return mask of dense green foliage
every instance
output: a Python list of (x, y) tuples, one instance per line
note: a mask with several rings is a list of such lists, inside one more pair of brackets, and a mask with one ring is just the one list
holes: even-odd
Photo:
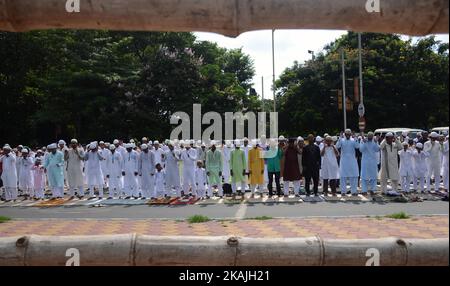
[[(449, 64), (448, 43), (439, 43), (432, 37), (422, 38), (418, 42), (404, 41), (398, 35), (362, 34), (364, 99), (366, 110), (367, 130), (385, 127), (405, 127), (426, 129), (438, 126), (448, 126), (449, 120)], [(358, 76), (358, 66), (357, 34), (350, 32), (324, 48), (323, 52), (314, 59), (303, 64), (296, 63), (284, 71), (277, 83), (280, 112), (280, 123), (286, 135), (295, 136), (312, 132), (322, 134), (326, 132), (336, 133), (343, 128), (343, 115), (336, 105), (330, 106), (330, 97), (338, 95), (335, 90), (342, 88), (340, 57), (340, 49), (344, 49), (346, 61), (346, 78), (351, 79)], [(358, 130), (357, 103), (352, 111), (347, 112), (348, 127)], [(347, 94), (353, 94), (353, 82), (347, 81)]]
[[(229, 50), (219, 47), (215, 43), (197, 41), (193, 33), (173, 33), (58, 30), (21, 33), (0, 33), (0, 142), (13, 144), (46, 144), (57, 139), (77, 137), (80, 141), (139, 138), (143, 136), (161, 139), (167, 137), (172, 129), (169, 120), (171, 114), (177, 111), (192, 113), (192, 103), (202, 103), (202, 113), (213, 110), (220, 113), (238, 111), (259, 111), (262, 105), (252, 85), (252, 79), (255, 74), (252, 59), (239, 49)], [(363, 34), (364, 93), (368, 129), (398, 126), (424, 128), (448, 124), (448, 44), (437, 43), (432, 36), (415, 43), (401, 40), (398, 35)], [(328, 103), (331, 96), (336, 94), (330, 90), (341, 88), (339, 50), (344, 47), (347, 60), (347, 78), (358, 76), (357, 45), (357, 34), (349, 33), (327, 46), (314, 60), (302, 64), (296, 63), (284, 71), (277, 82), (277, 105), (279, 109), (279, 133), (288, 136), (303, 135), (308, 132), (336, 132), (342, 128), (342, 113)], [(348, 113), (349, 128), (357, 129), (357, 108)], [(271, 109), (271, 100), (265, 100), (266, 110)], [(348, 93), (353, 85), (349, 82)]]

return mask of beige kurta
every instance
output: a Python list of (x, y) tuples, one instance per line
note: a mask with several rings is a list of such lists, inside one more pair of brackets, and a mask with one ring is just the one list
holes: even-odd
[(67, 155), (65, 155), (66, 162), (67, 178), (67, 182), (69, 186), (70, 187), (74, 188), (76, 187), (83, 186), (83, 173), (82, 175), (83, 161), (84, 160), (80, 159), (84, 157), (84, 152), (82, 149), (78, 149), (78, 156), (74, 149), (69, 149)]
[(399, 181), (398, 151), (403, 149), (402, 145), (398, 140), (392, 143), (391, 145), (387, 144), (386, 140), (383, 140), (380, 145), (381, 159), (381, 165), (380, 178), (381, 180), (386, 179), (395, 180)]

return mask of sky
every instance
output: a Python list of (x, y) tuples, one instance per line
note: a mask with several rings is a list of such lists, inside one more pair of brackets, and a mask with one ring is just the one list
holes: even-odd
[[(272, 53), (271, 30), (263, 30), (261, 31), (246, 32), (235, 38), (226, 37), (218, 34), (201, 32), (196, 32), (197, 40), (205, 40), (215, 42), (220, 46), (231, 49), (234, 48), (242, 48), (243, 52), (250, 55), (254, 62), (256, 73), (253, 80), (254, 86), (258, 94), (262, 95), (262, 81), (261, 77), (264, 77), (264, 98), (273, 99), (271, 87), (272, 85)], [(276, 30), (274, 35), (275, 57), (275, 72), (276, 78), (288, 67), (292, 66), (295, 60), (302, 64), (306, 60), (311, 59), (312, 55), (307, 52), (310, 50), (317, 54), (322, 51), (323, 47), (348, 32), (347, 31), (337, 30)], [(436, 35), (437, 39), (449, 43), (449, 34), (444, 35)], [(409, 38), (408, 36), (402, 36), (405, 40)]]

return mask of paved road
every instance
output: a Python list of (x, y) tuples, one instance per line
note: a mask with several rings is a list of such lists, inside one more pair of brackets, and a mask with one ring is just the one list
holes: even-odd
[(347, 216), (370, 216), (385, 215), (403, 211), (412, 215), (449, 215), (449, 203), (441, 201), (425, 201), (417, 203), (390, 203), (360, 202), (321, 202), (313, 203), (307, 202), (291, 204), (286, 203), (264, 204), (260, 203), (250, 204), (245, 203), (237, 204), (220, 204), (169, 206), (154, 206), (142, 205), (95, 207), (84, 205), (63, 206), (47, 208), (25, 207), (10, 207), (4, 206), (0, 207), (0, 216), (7, 216), (12, 218), (31, 219), (65, 218), (69, 219), (96, 219), (127, 218), (136, 219), (157, 218), (184, 219), (192, 215), (201, 214), (213, 218), (252, 218), (262, 216), (295, 218), (300, 217), (322, 217), (330, 216), (334, 217)]

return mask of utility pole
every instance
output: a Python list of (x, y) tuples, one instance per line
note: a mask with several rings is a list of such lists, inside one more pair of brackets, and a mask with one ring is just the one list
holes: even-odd
[(264, 113), (265, 109), (264, 94), (264, 76), (262, 76), (261, 79), (262, 96), (262, 110)]
[(275, 82), (275, 60), (274, 43), (274, 29), (272, 29), (272, 56), (273, 74), (273, 83), (272, 81), (273, 88), (272, 86), (273, 92), (273, 104), (274, 112), (276, 112), (276, 107)]
[(344, 126), (344, 130), (347, 129), (347, 124), (346, 105), (347, 100), (346, 96), (346, 92), (345, 73), (345, 69), (344, 54), (344, 50), (345, 49), (341, 48), (341, 58), (342, 76), (342, 86), (343, 104), (343, 108)]
[(360, 85), (359, 91), (360, 99), (360, 103), (363, 104), (363, 85), (362, 66), (362, 52), (361, 37), (361, 33), (358, 33), (358, 45), (359, 63), (359, 87)]

